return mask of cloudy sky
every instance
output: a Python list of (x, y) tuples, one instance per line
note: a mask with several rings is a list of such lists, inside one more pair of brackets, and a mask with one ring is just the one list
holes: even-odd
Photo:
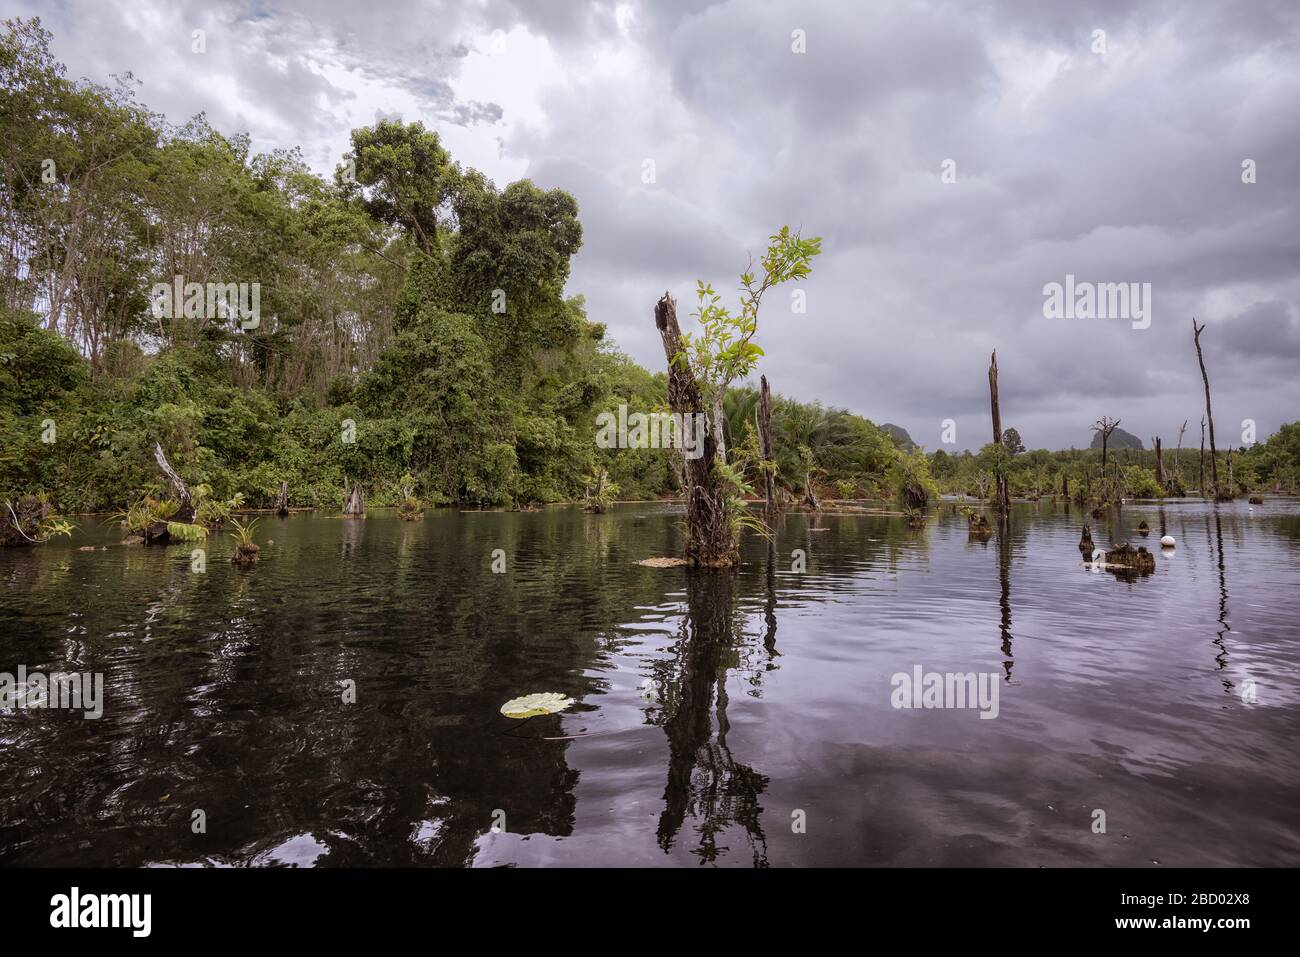
[[(250, 132), (256, 150), (298, 145), (317, 171), (332, 173), (354, 128), (394, 114), (436, 128), (457, 160), (505, 183), (523, 177), (576, 195), (586, 236), (569, 284), (629, 355), (653, 369), (664, 365), (651, 305), (668, 288), (689, 314), (696, 277), (726, 289), (782, 223), (825, 238), (799, 315), (782, 289), (765, 301), (759, 336), (774, 389), (903, 425), (920, 444), (940, 448), (942, 420), (957, 421), (957, 448), (977, 448), (990, 436), (986, 375), (990, 351), (998, 349), (1004, 417), (1032, 447), (1084, 446), (1099, 415), (1120, 416), (1124, 429), (1173, 444), (1185, 418), (1188, 444), (1197, 444), (1203, 401), (1190, 320), (1203, 320), (1220, 445), (1240, 444), (1241, 421), (1253, 418), (1262, 437), (1300, 415), (1300, 15), (1294, 0), (1181, 3), (1080, 0), (1071, 3), (741, 2), (580, 3), (574, 0), (224, 2), (3, 0), (5, 15), (41, 15), (70, 74), (100, 81), (128, 70), (141, 82), (140, 100), (177, 123), (201, 110), (223, 132)], [(1123, 318), (1045, 318), (1043, 288), (1072, 274), (1079, 282), (1152, 284), (1150, 328)], [(190, 52), (196, 29), (206, 31), (206, 53)], [(1243, 183), (1244, 161), (1253, 160), (1255, 183)]]

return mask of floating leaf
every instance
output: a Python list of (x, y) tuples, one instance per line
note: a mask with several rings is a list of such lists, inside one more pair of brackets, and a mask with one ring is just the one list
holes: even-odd
[(538, 715), (556, 713), (565, 710), (573, 704), (573, 699), (559, 693), (548, 692), (546, 693), (535, 693), (510, 700), (501, 707), (500, 712), (509, 718), (526, 718)]

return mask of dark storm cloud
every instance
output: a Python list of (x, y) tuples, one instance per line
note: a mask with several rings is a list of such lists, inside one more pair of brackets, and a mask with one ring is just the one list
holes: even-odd
[[(310, 4), (70, 4), (44, 15), (71, 70), (97, 78), (131, 68), (147, 83), (143, 100), (177, 120), (205, 108), (216, 126), (301, 144), (319, 169), (331, 168), (363, 90), (328, 69), (336, 65), (383, 87), (378, 108), (449, 131), (489, 137), (488, 161), (578, 197), (585, 233), (570, 284), (624, 350), (654, 369), (664, 360), (648, 316), (655, 298), (669, 288), (687, 316), (698, 277), (724, 290), (782, 222), (826, 238), (807, 290), (808, 314), (792, 313), (784, 289), (769, 296), (760, 325), (765, 371), (778, 391), (842, 406), (904, 426), (934, 449), (944, 418), (958, 421), (958, 446), (976, 448), (989, 437), (986, 366), (997, 348), (1006, 418), (1031, 447), (1085, 445), (1099, 415), (1119, 416), (1133, 434), (1173, 436), (1184, 418), (1198, 428), (1203, 396), (1189, 328), (1192, 315), (1203, 321), (1217, 413), (1256, 419), (1262, 435), (1300, 415), (1300, 235), (1300, 11), (1291, 0), (1191, 4), (1123, 0), (883, 3), (771, 2), (524, 2), (356, 4), (351, 0)], [(1114, 319), (1045, 319), (1042, 287), (1069, 274), (1083, 281), (1150, 283), (1154, 299), (1149, 329)], [(523, 30), (549, 44), (549, 63), (508, 53), (491, 62), (487, 94), (460, 85), (469, 64), (499, 36)], [(188, 28), (211, 27), (209, 62), (187, 61)], [(793, 30), (804, 30), (807, 53), (791, 52)], [(956, 162), (956, 183), (940, 181), (944, 161)], [(1244, 160), (1254, 161), (1257, 183), (1242, 183)], [(1096, 30), (1105, 30), (1105, 54), (1092, 51)], [(505, 93), (529, 93), (513, 111)]]

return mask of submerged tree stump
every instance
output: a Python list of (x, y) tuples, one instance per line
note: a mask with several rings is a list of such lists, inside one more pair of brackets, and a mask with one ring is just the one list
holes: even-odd
[(1155, 557), (1144, 547), (1140, 546), (1135, 549), (1126, 541), (1117, 547), (1105, 552), (1105, 562), (1109, 565), (1118, 566), (1125, 569), (1140, 573), (1149, 573), (1155, 571)]
[(1078, 547), (1079, 550), (1086, 560), (1091, 558), (1095, 550), (1095, 545), (1091, 536), (1089, 526), (1085, 525), (1082, 528), (1082, 535)]
[[(993, 443), (999, 447), (1003, 445), (1003, 434), (1001, 426), (1000, 405), (998, 386), (998, 370), (995, 350), (991, 357), (991, 362), (988, 373), (993, 433)], [(1009, 511), (1010, 497), (1007, 476), (1001, 469), (995, 477), (996, 485), (997, 507), (1000, 516), (1006, 516)]]
[(343, 511), (344, 517), (365, 518), (365, 509), (364, 496), (360, 484), (354, 485), (349, 489), (345, 481), (345, 497)]
[(256, 563), (258, 561), (260, 550), (259, 546), (254, 543), (241, 544), (237, 545), (231, 560), (233, 564), (246, 567)]
[(288, 500), (288, 489), (287, 482), (283, 481), (280, 484), (277, 506), (277, 514), (282, 517), (289, 515)]

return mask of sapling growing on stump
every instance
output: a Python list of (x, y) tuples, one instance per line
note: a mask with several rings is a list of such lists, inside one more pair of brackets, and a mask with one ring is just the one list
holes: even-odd
[(761, 262), (761, 277), (749, 269), (740, 277), (741, 309), (734, 314), (724, 306), (712, 286), (702, 281), (697, 283), (699, 334), (683, 334), (676, 317), (676, 303), (667, 292), (656, 304), (654, 314), (668, 364), (668, 406), (673, 413), (711, 416), (711, 427), (706, 430), (703, 454), (684, 461), (686, 501), (686, 560), (693, 566), (722, 567), (734, 565), (737, 557), (737, 536), (742, 526), (755, 524), (743, 507), (743, 490), (735, 471), (727, 468), (723, 435), (722, 402), (730, 382), (748, 376), (764, 351), (752, 341), (757, 329), (757, 317), (763, 294), (777, 284), (806, 277), (811, 271), (811, 258), (820, 253), (820, 238), (804, 239), (786, 226), (773, 236)]

